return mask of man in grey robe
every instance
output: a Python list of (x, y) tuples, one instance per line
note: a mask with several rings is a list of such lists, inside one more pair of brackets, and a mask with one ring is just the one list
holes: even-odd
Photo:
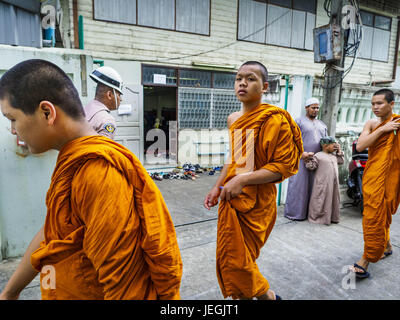
[(299, 169), (297, 174), (289, 178), (288, 188), (284, 214), (285, 217), (292, 220), (303, 220), (307, 219), (308, 211), (308, 205), (312, 189), (313, 180), (314, 176), (314, 172), (307, 170), (304, 163), (304, 159), (311, 157), (316, 153), (321, 151), (320, 139), (328, 135), (327, 132), (327, 127), (322, 121), (317, 119), (317, 117), (319, 110), (319, 101), (315, 98), (311, 98), (306, 101), (305, 109), (306, 111), (306, 115), (295, 120), (300, 128), (302, 136), (304, 151), (300, 161)]

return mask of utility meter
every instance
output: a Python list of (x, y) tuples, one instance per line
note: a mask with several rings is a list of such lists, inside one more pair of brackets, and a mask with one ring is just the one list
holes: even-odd
[(341, 33), (340, 26), (336, 24), (330, 24), (322, 26), (313, 29), (314, 47), (314, 63), (324, 63), (341, 59), (342, 55), (341, 44)]

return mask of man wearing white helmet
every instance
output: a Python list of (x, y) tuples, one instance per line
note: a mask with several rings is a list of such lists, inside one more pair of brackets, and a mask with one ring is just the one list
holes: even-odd
[(314, 175), (314, 172), (307, 170), (305, 166), (304, 160), (311, 157), (316, 153), (321, 151), (320, 139), (327, 136), (327, 127), (322, 121), (317, 119), (317, 117), (319, 110), (319, 100), (316, 98), (309, 98), (305, 105), (306, 115), (295, 120), (301, 130), (303, 143), (304, 152), (301, 158), (298, 173), (295, 175), (289, 178), (288, 188), (284, 214), (285, 217), (292, 220), (307, 220), (309, 201), (311, 194)]
[(113, 68), (106, 66), (102, 66), (95, 70), (90, 75), (91, 79), (97, 83), (95, 99), (85, 106), (86, 118), (96, 132), (113, 140), (116, 133), (116, 122), (114, 118), (110, 113), (110, 111), (117, 110), (122, 100), (121, 96), (122, 94), (122, 80), (120, 76)]

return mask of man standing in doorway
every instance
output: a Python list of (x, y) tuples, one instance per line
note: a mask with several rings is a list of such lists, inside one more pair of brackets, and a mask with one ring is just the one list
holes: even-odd
[(87, 120), (95, 131), (99, 134), (107, 137), (111, 139), (114, 139), (116, 132), (116, 122), (114, 118), (110, 113), (110, 111), (117, 110), (122, 100), (121, 96), (122, 94), (122, 85), (123, 87), (122, 79), (118, 73), (113, 68), (106, 66), (102, 66), (95, 70), (90, 75), (91, 79), (97, 83), (95, 99), (85, 106), (85, 112)]
[(316, 153), (321, 151), (320, 140), (323, 137), (327, 136), (327, 127), (322, 121), (317, 119), (317, 117), (319, 110), (319, 100), (316, 98), (311, 98), (307, 100), (305, 105), (306, 115), (297, 119), (296, 122), (300, 128), (302, 136), (304, 151), (301, 157), (298, 173), (295, 175), (289, 178), (287, 196), (284, 213), (285, 217), (292, 220), (307, 220), (309, 199), (311, 194), (314, 172), (307, 170), (304, 163), (304, 160), (311, 157)]

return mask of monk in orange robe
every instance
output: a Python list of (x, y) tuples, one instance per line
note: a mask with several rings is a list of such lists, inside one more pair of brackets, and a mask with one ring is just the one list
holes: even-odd
[(218, 213), (217, 254), (217, 277), (224, 297), (230, 296), (235, 299), (249, 299), (253, 298), (274, 300), (281, 298), (270, 289), (269, 284), (257, 267), (256, 260), (274, 225), (277, 213), (276, 200), (277, 193), (275, 184), (280, 182), (297, 172), (301, 155), (303, 151), (300, 129), (288, 113), (284, 110), (275, 106), (261, 103), (262, 94), (268, 89), (267, 72), (265, 66), (258, 62), (248, 61), (240, 67), (236, 76), (235, 89), (238, 98), (243, 104), (243, 110), (228, 116), (228, 126), (230, 130), (231, 152), (230, 161), (225, 164), (215, 185), (205, 198), (204, 205), (207, 209), (217, 204), (219, 196), (221, 200)]
[(372, 110), (378, 118), (367, 121), (357, 143), (357, 150), (361, 151), (368, 148), (368, 160), (363, 176), (363, 199), (364, 203), (363, 220), (364, 252), (361, 259), (351, 267), (351, 271), (355, 273), (358, 278), (369, 278), (368, 266), (370, 262), (374, 263), (392, 254), (392, 249), (389, 232), (393, 214), (397, 211), (400, 201), (400, 142), (399, 138), (400, 116), (393, 113), (394, 101), (394, 93), (389, 89), (380, 89), (372, 96)]
[(84, 111), (77, 92), (68, 76), (54, 64), (43, 60), (27, 60), (15, 66), (3, 75), (0, 81), (0, 101), (2, 113), (11, 121), (11, 131), (24, 141), (32, 153), (39, 153), (56, 148), (59, 153), (46, 199), (47, 213), (44, 227), (34, 238), (22, 260), (0, 297), (4, 299), (15, 299), (26, 285), (41, 271), (41, 299), (180, 299), (179, 290), (182, 273), (182, 263), (174, 227), (168, 210), (160, 192), (139, 161), (128, 149), (105, 137), (98, 136), (86, 121)]

